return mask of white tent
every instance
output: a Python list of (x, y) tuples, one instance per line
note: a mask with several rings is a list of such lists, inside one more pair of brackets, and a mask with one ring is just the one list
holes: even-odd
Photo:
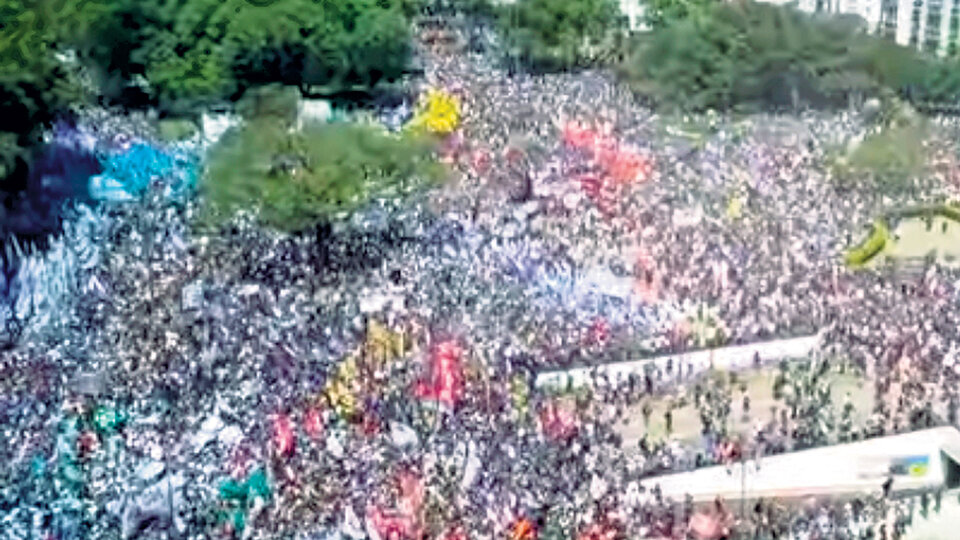
[(646, 479), (642, 483), (649, 489), (658, 483), (664, 495), (680, 500), (688, 493), (697, 501), (713, 500), (718, 495), (728, 500), (778, 497), (788, 499), (824, 495), (839, 496), (881, 491), (884, 481), (893, 477), (892, 492), (903, 493), (943, 486), (951, 489), (960, 483), (960, 431), (953, 427), (941, 427), (903, 434), (761, 458), (759, 462), (747, 461), (744, 468), (739, 462), (730, 467), (716, 466), (694, 471)]

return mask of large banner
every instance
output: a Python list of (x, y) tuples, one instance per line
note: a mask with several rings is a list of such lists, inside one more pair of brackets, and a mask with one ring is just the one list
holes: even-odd
[(862, 458), (860, 464), (858, 476), (863, 479), (870, 478), (883, 478), (889, 476), (906, 476), (920, 479), (928, 474), (930, 465), (930, 455), (914, 455), (912, 456), (881, 456)]

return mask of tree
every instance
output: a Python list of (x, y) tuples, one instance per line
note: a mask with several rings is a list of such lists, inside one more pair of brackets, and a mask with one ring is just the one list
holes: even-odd
[(443, 175), (441, 166), (432, 160), (433, 140), (413, 136), (393, 136), (374, 126), (342, 124), (315, 125), (292, 135), (282, 124), (271, 119), (253, 119), (249, 127), (228, 132), (210, 153), (208, 174), (201, 187), (206, 209), (199, 225), (218, 225), (229, 219), (236, 210), (258, 207), (262, 221), (269, 226), (291, 232), (302, 231), (320, 222), (356, 209), (375, 197), (397, 197), (441, 179)]
[(0, 195), (4, 202), (26, 189), (31, 161), (42, 141), (41, 133), (59, 114), (68, 112), (73, 105), (83, 100), (84, 96), (76, 72), (70, 70), (58, 55), (60, 44), (85, 31), (88, 21), (103, 9), (103, 4), (98, 2), (83, 3), (64, 0), (35, 3), (18, 0), (9, 0), (0, 4), (0, 121), (0, 178), (3, 182)]
[(109, 10), (77, 42), (85, 60), (90, 63), (109, 98), (123, 100), (123, 93), (139, 75), (146, 78), (148, 95), (164, 110), (176, 113), (191, 109), (194, 105), (236, 97), (247, 88), (274, 82), (304, 87), (323, 86), (331, 93), (353, 89), (370, 90), (382, 82), (396, 79), (405, 72), (412, 52), (409, 18), (421, 6), (419, 0), (346, 0), (335, 2), (292, 0), (261, 5), (243, 0), (160, 0), (146, 4), (133, 0), (115, 0)]
[(645, 9), (644, 22), (652, 28), (662, 28), (671, 24), (689, 19), (694, 19), (701, 22), (709, 15), (711, 8), (719, 0), (648, 0), (643, 3)]
[(499, 28), (509, 49), (508, 56), (514, 61), (519, 61), (524, 67), (537, 71), (554, 71), (596, 64), (609, 55), (615, 47), (617, 37), (623, 29), (623, 22), (616, 0), (519, 0), (514, 3), (503, 7), (498, 15)]
[(951, 68), (927, 69), (930, 61), (918, 56), (916, 52), (863, 33), (863, 21), (854, 17), (839, 18), (805, 15), (791, 7), (752, 2), (695, 4), (665, 2), (660, 10), (654, 9), (651, 16), (657, 22), (649, 36), (636, 40), (619, 72), (638, 93), (662, 103), (688, 110), (720, 109), (791, 108), (807, 105), (819, 108), (854, 104), (886, 87), (906, 95), (952, 96), (958, 94), (957, 70)]

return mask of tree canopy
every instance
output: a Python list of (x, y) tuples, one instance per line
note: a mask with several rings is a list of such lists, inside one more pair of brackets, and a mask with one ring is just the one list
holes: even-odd
[(274, 82), (304, 87), (323, 86), (331, 92), (350, 89), (371, 89), (381, 82), (396, 79), (405, 72), (412, 52), (409, 18), (420, 3), (413, 0), (345, 0), (334, 2), (291, 0), (260, 5), (244, 0), (159, 0), (145, 4), (135, 0), (115, 0), (107, 16), (95, 21), (79, 45), (85, 58), (93, 66), (106, 93), (117, 100), (124, 87), (141, 75), (147, 83), (149, 95), (163, 108), (177, 112), (200, 103), (234, 98), (249, 87)]
[(865, 33), (865, 23), (857, 17), (841, 17), (803, 14), (792, 7), (746, 1), (735, 3), (668, 3), (653, 14), (660, 22), (630, 53), (620, 68), (621, 75), (640, 93), (663, 105), (685, 109), (772, 108), (789, 109), (801, 106), (823, 107), (846, 105), (887, 88), (913, 99), (949, 100), (958, 95), (960, 84), (954, 62), (925, 57), (916, 51)]
[(617, 38), (624, 25), (616, 0), (518, 0), (512, 4), (504, 6), (498, 13), (499, 26), (510, 57), (520, 62), (527, 68), (537, 71), (552, 71), (593, 65), (617, 48)]

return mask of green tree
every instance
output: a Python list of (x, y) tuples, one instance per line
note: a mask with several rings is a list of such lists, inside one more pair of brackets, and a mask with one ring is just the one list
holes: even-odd
[(652, 28), (661, 28), (680, 21), (691, 19), (702, 21), (709, 15), (711, 8), (719, 0), (647, 0), (642, 3), (645, 9), (644, 22)]
[(145, 4), (136, 0), (114, 0), (107, 15), (96, 21), (78, 44), (107, 94), (117, 99), (138, 74), (146, 77), (150, 94), (164, 110), (179, 112), (201, 103), (234, 98), (249, 87), (276, 82), (304, 87), (324, 86), (330, 93), (350, 89), (368, 90), (403, 75), (412, 53), (409, 17), (420, 8), (420, 0), (343, 0), (331, 3), (311, 0), (289, 0), (261, 5), (243, 0), (159, 0)]
[(70, 70), (58, 56), (61, 44), (72, 40), (85, 31), (89, 21), (97, 17), (105, 8), (103, 2), (81, 2), (70, 0), (54, 0), (35, 2), (20, 0), (6, 0), (0, 4), (0, 120), (0, 179), (5, 180), (4, 192), (16, 191), (25, 179), (31, 150), (41, 142), (42, 128), (51, 122), (58, 113), (67, 111), (70, 107), (85, 98), (75, 72)]
[(818, 107), (852, 105), (886, 86), (904, 92), (935, 88), (935, 93), (942, 95), (953, 85), (950, 70), (940, 71), (935, 84), (924, 78), (924, 63), (911, 51), (864, 33), (865, 23), (861, 18), (810, 16), (791, 7), (748, 2), (703, 4), (702, 16), (681, 15), (655, 27), (647, 38), (638, 40), (619, 71), (637, 92), (682, 109), (731, 108), (735, 109)]
[(350, 212), (375, 197), (399, 197), (443, 178), (443, 168), (432, 159), (434, 141), (410, 136), (393, 136), (372, 125), (333, 124), (312, 126), (299, 133), (290, 133), (283, 124), (272, 119), (253, 119), (248, 127), (231, 131), (211, 150), (208, 173), (201, 187), (205, 202), (205, 212), (199, 225), (216, 225), (230, 218), (237, 210), (257, 207), (264, 223), (280, 230), (299, 231), (344, 212)]
[(596, 64), (616, 50), (618, 37), (624, 28), (618, 4), (615, 0), (519, 0), (515, 3), (503, 7), (498, 18), (500, 29), (508, 49), (508, 55), (514, 61), (519, 61), (524, 67), (537, 71), (554, 71)]

